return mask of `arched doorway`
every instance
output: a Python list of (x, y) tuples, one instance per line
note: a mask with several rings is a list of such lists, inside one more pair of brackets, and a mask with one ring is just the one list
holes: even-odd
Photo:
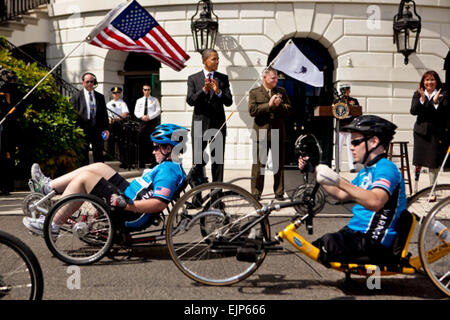
[[(334, 67), (333, 60), (327, 50), (318, 41), (308, 38), (292, 38), (294, 43), (306, 57), (324, 73), (324, 87), (319, 89), (294, 79), (279, 71), (279, 80), (278, 85), (285, 88), (289, 97), (294, 110), (294, 114), (286, 123), (287, 138), (285, 142), (286, 146), (286, 168), (297, 168), (297, 160), (295, 157), (293, 148), (295, 141), (300, 134), (311, 133), (316, 136), (323, 149), (323, 160), (330, 166), (333, 154), (333, 117), (314, 117), (314, 107), (321, 105), (331, 105), (333, 100), (333, 73)], [(274, 48), (270, 54), (268, 60), (268, 64), (272, 61), (284, 46), (289, 39), (286, 39)]]
[(134, 114), (134, 108), (137, 99), (143, 96), (142, 89), (143, 84), (148, 83), (152, 86), (152, 91), (151, 95), (161, 100), (161, 85), (159, 77), (159, 71), (161, 67), (161, 63), (148, 54), (131, 52), (127, 57), (124, 64), (124, 72), (119, 73), (124, 77), (124, 94), (123, 98), (127, 105), (132, 115)]

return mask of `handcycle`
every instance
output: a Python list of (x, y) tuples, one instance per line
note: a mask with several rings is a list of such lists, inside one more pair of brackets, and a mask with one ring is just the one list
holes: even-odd
[[(104, 200), (90, 194), (75, 194), (64, 197), (59, 200), (49, 209), (48, 213), (40, 212), (46, 214), (43, 231), (46, 245), (55, 257), (68, 264), (83, 265), (95, 263), (107, 255), (113, 257), (114, 253), (122, 248), (152, 244), (165, 239), (165, 230), (166, 218), (170, 212), (169, 207), (173, 206), (178, 198), (187, 189), (205, 181), (201, 181), (194, 166), (187, 175), (186, 181), (178, 189), (167, 209), (167, 213), (147, 214), (139, 214), (127, 212), (120, 208), (111, 207)], [(57, 235), (52, 230), (52, 223), (58, 213), (65, 210), (70, 210), (74, 212), (68, 220), (61, 226)], [(212, 195), (208, 195), (196, 201), (210, 203), (214, 200)], [(203, 228), (207, 228), (206, 221)]]
[(14, 236), (0, 230), (0, 300), (38, 300), (42, 299), (44, 284), (42, 271), (39, 262), (34, 254), (28, 246), (20, 240)]
[[(320, 185), (316, 184), (311, 193), (305, 193), (302, 199), (288, 203), (271, 204), (263, 206), (247, 191), (235, 185), (224, 183), (209, 183), (192, 188), (179, 199), (168, 217), (166, 239), (170, 255), (176, 266), (188, 277), (202, 284), (219, 286), (235, 284), (245, 279), (255, 272), (263, 262), (268, 252), (283, 249), (279, 246), (284, 239), (299, 251), (314, 261), (318, 260), (319, 249), (310, 243), (296, 231), (300, 226), (305, 225), (311, 230), (314, 216), (314, 194)], [(398, 223), (398, 232), (392, 252), (385, 256), (382, 260), (372, 261), (366, 256), (350, 261), (330, 262), (331, 268), (345, 273), (347, 279), (351, 274), (369, 276), (378, 270), (381, 276), (399, 274), (415, 274), (423, 267), (434, 284), (443, 292), (450, 296), (449, 282), (450, 278), (448, 269), (450, 246), (449, 217), (444, 215), (450, 210), (450, 196), (434, 206), (427, 217), (420, 231), (419, 246), (420, 255), (412, 258), (408, 253), (408, 248), (416, 223), (416, 216), (408, 211), (403, 212)], [(289, 225), (272, 238), (270, 234), (269, 215), (274, 211), (296, 206), (307, 206), (308, 214), (296, 214)], [(217, 198), (214, 204), (194, 212), (187, 211), (184, 204), (197, 194), (210, 193), (227, 194), (231, 196)], [(431, 227), (437, 221), (446, 226), (436, 234)], [(202, 220), (209, 220), (207, 232), (199, 232)], [(190, 222), (180, 227), (180, 223), (187, 215), (191, 217)]]
[[(320, 192), (320, 186), (317, 182), (297, 189), (292, 201), (288, 203), (261, 205), (249, 192), (238, 186), (228, 183), (208, 183), (192, 188), (180, 198), (170, 212), (166, 226), (166, 241), (173, 263), (189, 278), (203, 284), (217, 286), (230, 285), (240, 282), (254, 273), (261, 265), (269, 252), (282, 249), (281, 242), (285, 240), (300, 252), (314, 261), (318, 261), (319, 249), (309, 242), (296, 231), (300, 226), (305, 225), (310, 235), (313, 230), (313, 221), (315, 214), (323, 208), (323, 196)], [(337, 261), (329, 263), (331, 268), (343, 272), (347, 280), (352, 275), (370, 276), (377, 270), (381, 276), (400, 274), (411, 275), (424, 271), (440, 291), (450, 296), (450, 274), (449, 270), (450, 250), (450, 198), (448, 185), (439, 185), (423, 189), (408, 199), (407, 208), (401, 215), (397, 223), (397, 234), (391, 251), (379, 258), (360, 257), (351, 261)], [(296, 212), (289, 225), (277, 233), (275, 237), (271, 237), (269, 218), (273, 211), (294, 207)], [(412, 257), (408, 250), (418, 218), (427, 216), (420, 229), (419, 240), (419, 255)], [(193, 211), (187, 209), (186, 203), (204, 194), (217, 194), (214, 202)], [(438, 202), (429, 210), (431, 192), (437, 195)], [(208, 229), (202, 225), (207, 221)], [(189, 224), (184, 223), (189, 216)]]

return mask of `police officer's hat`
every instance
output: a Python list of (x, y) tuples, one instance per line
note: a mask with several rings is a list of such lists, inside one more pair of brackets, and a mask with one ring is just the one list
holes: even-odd
[(122, 92), (122, 88), (118, 87), (113, 87), (111, 90), (112, 93), (120, 93)]

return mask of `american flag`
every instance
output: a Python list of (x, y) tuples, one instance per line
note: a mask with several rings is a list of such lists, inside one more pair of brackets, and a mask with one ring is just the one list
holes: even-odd
[(90, 44), (103, 48), (131, 52), (142, 52), (148, 54), (177, 71), (182, 70), (185, 66), (185, 62), (190, 58), (148, 12), (134, 0), (131, 2), (125, 2), (120, 4), (115, 8), (109, 12), (107, 16), (93, 29), (87, 38)]

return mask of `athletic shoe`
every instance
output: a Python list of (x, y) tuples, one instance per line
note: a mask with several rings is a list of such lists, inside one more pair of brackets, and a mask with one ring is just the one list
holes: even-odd
[[(35, 234), (39, 235), (43, 237), (44, 235), (43, 231), (44, 225), (45, 217), (46, 216), (42, 215), (38, 218), (36, 218), (24, 217), (22, 223), (23, 221), (24, 226), (31, 232)], [(53, 224), (52, 227), (52, 237), (55, 241), (59, 234), (59, 226)]]
[(34, 163), (31, 168), (31, 179), (32, 179), (35, 190), (33, 191), (41, 193), (45, 195), (49, 193), (51, 190), (50, 183), (51, 179), (43, 174), (39, 165), (40, 164)]

